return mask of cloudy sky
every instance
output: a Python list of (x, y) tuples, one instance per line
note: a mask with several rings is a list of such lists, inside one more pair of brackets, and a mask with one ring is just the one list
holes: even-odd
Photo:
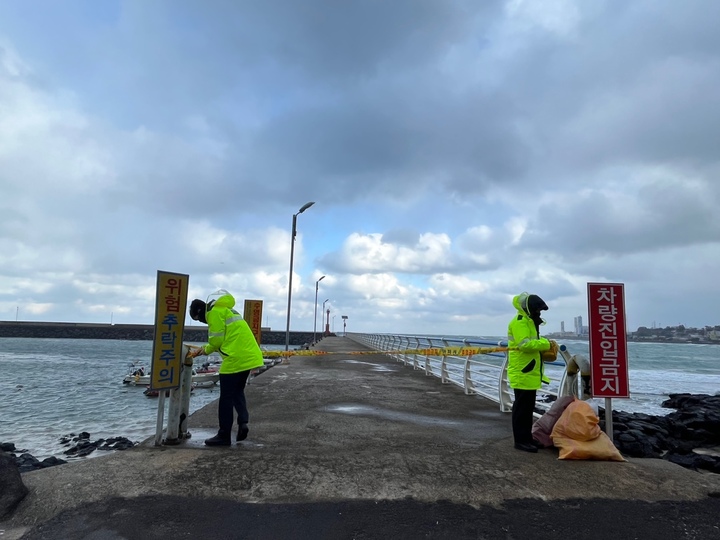
[(0, 2), (0, 320), (137, 323), (153, 323), (157, 269), (189, 274), (191, 299), (224, 287), (237, 297), (264, 300), (263, 325), (285, 330), (292, 217), (309, 200), (316, 203), (297, 218), (290, 328), (312, 331), (318, 278), (318, 329), (322, 302), (327, 299), (332, 330), (342, 330), (342, 315), (348, 316), (348, 331), (502, 336), (513, 313), (511, 296), (523, 291), (538, 293), (548, 304), (546, 333), (572, 327), (575, 315), (587, 316), (587, 282), (624, 282), (628, 327), (720, 325), (720, 32), (720, 1), (663, 0), (395, 0), (391, 1), (253, 0), (10, 0)]

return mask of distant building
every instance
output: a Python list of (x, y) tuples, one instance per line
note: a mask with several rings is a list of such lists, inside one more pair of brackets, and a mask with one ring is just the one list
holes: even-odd
[(561, 333), (564, 333), (565, 332), (564, 321), (561, 321), (560, 326), (561, 324)]
[(583, 325), (582, 316), (578, 316), (574, 318), (574, 330), (576, 335), (583, 335)]

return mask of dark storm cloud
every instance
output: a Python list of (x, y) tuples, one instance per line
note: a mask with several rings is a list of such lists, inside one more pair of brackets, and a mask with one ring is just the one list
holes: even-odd
[[(190, 187), (201, 175), (209, 190), (223, 185), (228, 195), (220, 204), (243, 195), (291, 202), (299, 193), (323, 193), (330, 200), (382, 196), (398, 197), (410, 188), (441, 187), (452, 193), (483, 194), (491, 184), (504, 186), (525, 178), (531, 185), (539, 171), (595, 168), (620, 162), (715, 159), (713, 141), (720, 138), (719, 69), (715, 59), (720, 42), (713, 21), (720, 17), (720, 7), (706, 2), (657, 2), (580, 4), (578, 23), (564, 35), (553, 34), (540, 26), (515, 25), (503, 15), (503, 2), (326, 2), (316, 0), (305, 2), (123, 2), (118, 10), (94, 16), (96, 24), (86, 37), (52, 40), (67, 58), (85, 58), (84, 63), (67, 71), (90, 109), (111, 107), (119, 124), (185, 136), (186, 142), (153, 149), (156, 155), (169, 154), (152, 169), (154, 177), (179, 162), (173, 182)], [(208, 135), (225, 149), (219, 155), (204, 155), (184, 121), (195, 114), (207, 121)], [(556, 185), (579, 181), (558, 175)], [(140, 152), (139, 168), (151, 169)]]
[[(720, 3), (699, 1), (686, 3), (648, 2), (607, 2), (593, 6), (578, 4), (586, 12), (570, 36), (553, 36), (538, 29), (519, 36), (517, 49), (510, 62), (503, 66), (503, 89), (512, 93), (517, 103), (522, 103), (525, 125), (539, 147), (534, 166), (542, 169), (563, 170), (584, 170), (622, 163), (718, 161), (713, 141), (720, 139), (720, 94), (714, 90), (720, 83), (720, 38), (715, 23), (720, 19)], [(568, 181), (578, 183), (577, 177)]]
[[(104, 305), (103, 282), (112, 289), (114, 271), (134, 284), (171, 259), (205, 288), (224, 278), (240, 288), (260, 288), (284, 322), (282, 293), (287, 271), (287, 218), (307, 199), (320, 203), (303, 220), (296, 261), (298, 298), (314, 299), (309, 276), (329, 275), (323, 284), (332, 301), (371, 305), (365, 320), (398, 323), (420, 313), (433, 328), (448, 321), (513, 312), (508, 297), (524, 290), (540, 294), (551, 306), (553, 319), (564, 304), (578, 314), (586, 278), (650, 283), (636, 289), (650, 306), (668, 280), (682, 282), (669, 297), (675, 304), (698, 293), (717, 297), (717, 284), (708, 277), (706, 258), (717, 250), (720, 161), (716, 147), (720, 134), (719, 3), (659, 1), (533, 2), (402, 0), (387, 2), (137, 0), (104, 4), (70, 0), (59, 7), (50, 2), (0, 4), (0, 173), (7, 219), (0, 226), (6, 276), (26, 276), (50, 287), (53, 272), (73, 274), (79, 296), (85, 281)], [(179, 229), (176, 241), (157, 247), (157, 235)], [(116, 293), (117, 297), (140, 303), (148, 291)], [(354, 287), (347, 296), (331, 293), (334, 282)]]
[[(134, 128), (139, 124), (158, 135), (169, 129), (176, 135), (162, 148), (150, 140), (146, 147), (132, 148), (137, 169), (145, 172), (127, 171), (121, 188), (132, 192), (131, 184), (163, 186), (166, 177), (182, 187), (190, 187), (202, 176), (206, 194), (222, 183), (226, 195), (218, 206), (242, 196), (291, 201), (297, 192), (321, 192), (330, 199), (369, 197), (374, 193), (400, 198), (410, 184), (419, 190), (430, 183), (456, 191), (481, 191), (488, 182), (515, 176), (524, 170), (524, 145), (516, 133), (510, 104), (500, 95), (456, 88), (457, 73), (444, 73), (440, 63), (460, 44), (478, 52), (486, 45), (483, 33), (492, 25), (501, 2), (484, 3), (481, 8), (470, 2), (437, 3), (428, 1), (316, 3), (304, 2), (124, 3), (114, 29), (98, 37), (105, 59), (94, 64), (99, 71), (79, 89), (93, 101), (111, 105), (118, 122)], [(202, 115), (209, 128), (208, 136), (226, 148), (221, 157), (202, 155), (203, 148), (194, 148), (196, 135), (178, 121), (192, 115)], [(154, 182), (141, 180), (150, 173)]]
[[(299, 99), (334, 99), (345, 88), (389, 73), (421, 70), (434, 63), (456, 44), (458, 37), (476, 34), (489, 25), (501, 5), (500, 1), (484, 2), (480, 8), (470, 1), (440, 3), (429, 0), (368, 1), (360, 2), (311, 0), (302, 2), (272, 1), (215, 1), (130, 1), (122, 3), (114, 25), (100, 32), (94, 27), (92, 48), (80, 39), (58, 40), (58, 48), (67, 50), (66, 56), (87, 58), (94, 71), (85, 73), (85, 90), (98, 98), (119, 95), (143, 95), (143, 100), (126, 99), (114, 105), (131, 118), (177, 127), (178, 114), (202, 112), (212, 116), (219, 125), (227, 118), (228, 106), (270, 109), (275, 112)], [(63, 30), (49, 26), (48, 31), (59, 33)]]
[[(323, 11), (318, 5), (253, 7), (223, 4), (226, 17), (210, 20), (208, 9), (198, 13), (200, 25), (218, 24), (209, 47), (224, 43), (228, 51), (237, 51), (238, 62), (220, 101), (228, 99), (232, 88), (242, 77), (253, 78), (253, 96), (238, 87), (239, 107), (245, 98), (266, 113), (266, 118), (252, 127), (217, 118), (210, 103), (205, 112), (217, 135), (231, 147), (219, 174), (231, 180), (225, 189), (275, 200), (294, 200), (296, 193), (321, 194), (329, 201), (361, 199), (378, 195), (399, 198), (409, 191), (441, 187), (450, 193), (481, 194), (492, 184), (506, 188), (523, 178), (531, 186), (542, 171), (566, 171), (554, 177), (551, 188), (591, 181), (588, 171), (621, 163), (713, 161), (713, 141), (720, 139), (720, 121), (705, 122), (720, 112), (720, 96), (712, 90), (720, 84), (720, 67), (712, 60), (719, 44), (697, 2), (677, 16), (673, 3), (634, 6), (608, 4), (593, 16), (581, 17), (573, 37), (554, 36), (537, 28), (517, 30), (517, 47), (500, 62), (492, 59), (492, 27), (499, 22), (451, 5), (424, 4), (425, 8), (401, 4)], [(193, 84), (210, 84), (218, 78), (224, 58), (210, 60), (211, 73)], [(461, 61), (452, 71), (443, 66), (443, 60), (456, 48)], [(188, 57), (192, 66), (201, 61), (191, 51)], [(571, 169), (584, 174), (567, 176)], [(697, 22), (697, 33), (687, 29)], [(332, 41), (339, 31), (343, 39)]]
[(430, 0), (399, 0), (391, 2), (372, 0), (362, 2), (311, 0), (301, 2), (271, 1), (262, 2), (225, 0), (212, 2), (202, 1), (187, 2), (178, 10), (176, 2), (166, 2), (163, 9), (176, 24), (203, 38), (197, 41), (201, 51), (205, 46), (232, 51), (241, 64), (277, 65), (289, 71), (302, 74), (309, 80), (342, 79), (347, 77), (352, 81), (373, 76), (384, 65), (401, 65), (405, 68), (423, 64), (446, 51), (457, 39), (458, 35), (465, 35), (484, 20), (487, 25), (502, 3), (498, 1), (484, 2), (480, 8), (472, 1), (438, 2)]
[(275, 189), (281, 193), (289, 183), (298, 191), (310, 192), (322, 185), (323, 195), (347, 200), (364, 199), (377, 193), (403, 198), (410, 191), (439, 186), (453, 192), (473, 193), (482, 192), (489, 182), (515, 178), (525, 169), (525, 143), (512, 125), (511, 108), (496, 96), (486, 97), (472, 95), (449, 102), (441, 95), (414, 93), (409, 87), (400, 91), (394, 87), (391, 92), (367, 97), (348, 94), (341, 105), (320, 106), (302, 110), (280, 117), (258, 134), (247, 154), (248, 162), (238, 165), (238, 170), (248, 169), (248, 177), (265, 176), (276, 180)]
[(581, 194), (570, 204), (549, 203), (540, 207), (538, 213), (542, 218), (531, 221), (517, 248), (543, 251), (552, 248), (561, 258), (575, 260), (611, 254), (627, 254), (641, 252), (652, 252), (672, 247), (718, 242), (720, 238), (720, 217), (717, 211), (720, 200), (715, 192), (702, 183), (694, 182), (690, 179), (686, 181), (681, 180), (673, 182), (656, 181), (645, 186), (634, 195), (619, 190), (614, 194), (598, 191)]

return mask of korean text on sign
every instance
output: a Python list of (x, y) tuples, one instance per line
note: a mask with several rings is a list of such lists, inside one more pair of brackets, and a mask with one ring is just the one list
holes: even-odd
[(151, 384), (151, 388), (157, 390), (176, 388), (180, 386), (180, 373), (182, 346), (182, 340), (185, 318), (185, 310), (187, 302), (187, 288), (189, 276), (164, 272), (158, 272), (156, 300), (156, 311)]
[(624, 298), (624, 285), (616, 283), (588, 283), (589, 329), (589, 338), (592, 374), (592, 397), (621, 398), (629, 398), (629, 386)]

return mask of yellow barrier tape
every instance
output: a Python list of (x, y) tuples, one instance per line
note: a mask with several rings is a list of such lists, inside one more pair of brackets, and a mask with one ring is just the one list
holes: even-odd
[(441, 348), (417, 349), (412, 349), (381, 351), (377, 350), (367, 351), (337, 352), (314, 350), (278, 351), (263, 351), (263, 356), (267, 358), (298, 356), (316, 356), (337, 354), (352, 355), (398, 354), (432, 356), (471, 356), (479, 354), (486, 354), (498, 352), (505, 352), (511, 349), (504, 347), (443, 347)]

